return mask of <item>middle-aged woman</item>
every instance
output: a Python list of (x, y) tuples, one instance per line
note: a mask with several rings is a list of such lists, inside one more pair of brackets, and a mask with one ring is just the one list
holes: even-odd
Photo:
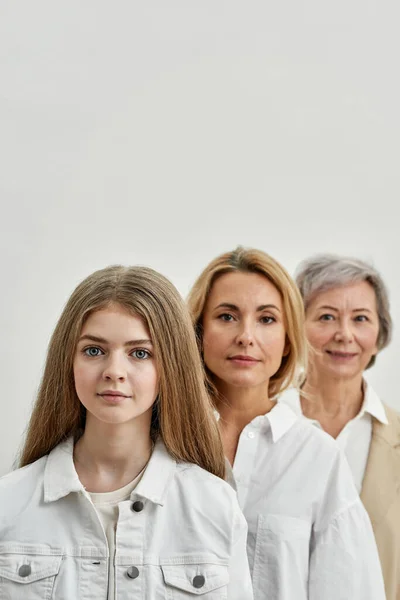
[(357, 489), (371, 519), (380, 557), (388, 600), (400, 600), (400, 415), (384, 404), (363, 377), (364, 371), (374, 364), (377, 353), (389, 344), (392, 329), (387, 290), (378, 272), (370, 265), (358, 259), (326, 254), (321, 254), (304, 261), (298, 268), (297, 281), (306, 308), (306, 333), (312, 349), (307, 377), (300, 391), (289, 390), (281, 396), (280, 400), (289, 404), (297, 414), (303, 415), (334, 437), (346, 454)]
[(210, 388), (219, 417), (219, 424), (226, 456), (232, 467), (228, 476), (238, 495), (239, 503), (248, 522), (248, 554), (256, 600), (381, 600), (384, 596), (383, 580), (370, 521), (357, 493), (346, 461), (333, 439), (294, 414), (289, 407), (274, 400), (277, 394), (293, 381), (300, 366), (304, 365), (306, 349), (302, 300), (294, 282), (280, 264), (262, 251), (239, 248), (218, 257), (207, 266), (194, 284), (189, 296), (189, 306), (196, 329)]

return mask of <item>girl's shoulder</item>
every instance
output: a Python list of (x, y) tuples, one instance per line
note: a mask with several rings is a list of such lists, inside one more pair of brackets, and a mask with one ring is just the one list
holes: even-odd
[(7, 474), (0, 477), (0, 502), (3, 504), (9, 496), (11, 500), (20, 494), (31, 494), (38, 484), (42, 482), (46, 461), (47, 463), (47, 455), (26, 466), (17, 469)]
[(175, 487), (179, 492), (180, 496), (184, 494), (188, 502), (194, 505), (207, 505), (207, 507), (213, 506), (214, 510), (233, 514), (240, 511), (236, 493), (230, 485), (224, 480), (216, 476), (195, 464), (185, 463), (178, 463), (175, 474)]

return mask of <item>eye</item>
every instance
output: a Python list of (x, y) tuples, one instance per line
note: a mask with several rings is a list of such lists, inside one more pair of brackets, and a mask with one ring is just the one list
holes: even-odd
[(218, 319), (219, 319), (226, 322), (231, 322), (233, 320), (233, 316), (231, 314), (227, 313), (224, 313), (220, 315), (219, 314)]
[(131, 354), (133, 357), (138, 359), (139, 360), (144, 360), (151, 357), (151, 355), (147, 350), (143, 349), (137, 349), (133, 351), (132, 350)]
[(94, 346), (92, 346), (84, 349), (83, 351), (86, 356), (92, 357), (96, 357), (101, 355), (105, 353), (99, 348)]
[(265, 315), (260, 318), (261, 323), (266, 324), (270, 324), (274, 322), (276, 322), (276, 320), (274, 317)]
[(334, 316), (330, 314), (324, 314), (319, 317), (320, 322), (321, 321), (329, 321), (334, 320)]
[(357, 322), (364, 322), (368, 321), (368, 317), (365, 315), (357, 315), (354, 320)]

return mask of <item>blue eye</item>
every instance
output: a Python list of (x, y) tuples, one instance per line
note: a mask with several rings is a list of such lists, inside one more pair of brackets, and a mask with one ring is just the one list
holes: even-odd
[(84, 349), (84, 354), (87, 356), (92, 357), (96, 357), (102, 355), (100, 354), (104, 354), (102, 350), (100, 348), (92, 346)]
[(143, 349), (139, 349), (132, 351), (132, 353), (131, 354), (136, 358), (140, 360), (143, 360), (148, 358), (151, 356), (149, 352), (147, 350)]
[(330, 321), (334, 319), (333, 315), (329, 314), (324, 314), (320, 316), (319, 320), (324, 321)]
[(368, 321), (368, 320), (367, 316), (363, 315), (359, 315), (355, 317), (355, 321), (360, 322), (364, 322)]

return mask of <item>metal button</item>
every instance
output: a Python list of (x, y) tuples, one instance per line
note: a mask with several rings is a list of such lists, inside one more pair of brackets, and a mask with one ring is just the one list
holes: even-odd
[(144, 507), (144, 503), (141, 501), (136, 501), (132, 504), (131, 509), (136, 512), (140, 512), (142, 511)]
[(31, 566), (29, 565), (23, 565), (19, 568), (18, 573), (20, 577), (26, 577), (30, 575), (31, 573)]
[(138, 577), (139, 575), (139, 571), (137, 567), (133, 566), (126, 571), (127, 576), (132, 579), (134, 579)]
[(205, 577), (202, 575), (196, 575), (193, 580), (193, 587), (198, 588), (196, 589), (203, 587), (205, 583)]

